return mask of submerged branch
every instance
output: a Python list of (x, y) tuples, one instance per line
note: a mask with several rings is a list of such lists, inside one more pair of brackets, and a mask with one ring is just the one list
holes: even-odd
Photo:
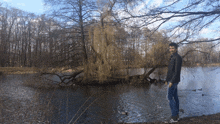
[[(60, 74), (54, 72), (50, 73), (51, 72), (42, 72), (41, 75), (49, 75), (56, 76), (60, 79), (59, 83), (58, 81), (54, 81), (52, 82), (57, 82), (59, 86), (69, 86), (75, 83), (77, 83), (76, 80), (76, 76), (78, 76), (81, 72), (82, 74), (83, 70), (78, 70), (80, 71), (76, 71), (69, 75), (63, 75), (62, 73)], [(50, 80), (49, 78), (48, 80)]]

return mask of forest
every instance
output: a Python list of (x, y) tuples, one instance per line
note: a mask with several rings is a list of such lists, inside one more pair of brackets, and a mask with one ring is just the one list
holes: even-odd
[[(181, 8), (175, 8), (175, 4), (179, 4), (180, 0), (173, 0), (159, 7), (145, 6), (146, 10), (142, 13), (134, 13), (133, 10), (144, 2), (143, 0), (49, 0), (44, 0), (45, 6), (49, 6), (45, 14), (38, 15), (20, 10), (0, 3), (0, 67), (35, 67), (41, 69), (41, 74), (57, 75), (61, 80), (58, 84), (63, 84), (89, 82), (97, 82), (102, 83), (112, 81), (124, 81), (136, 78), (148, 81), (151, 80), (150, 76), (156, 69), (165, 68), (168, 64), (170, 55), (168, 48), (169, 43), (174, 42), (179, 45), (178, 53), (183, 57), (183, 66), (190, 66), (218, 64), (220, 60), (219, 47), (219, 38), (210, 38), (196, 37), (201, 30), (208, 27), (212, 24), (219, 21), (220, 12), (219, 7), (220, 4), (218, 0), (201, 0), (188, 1), (188, 5)], [(123, 70), (133, 68), (146, 68), (144, 75), (135, 76), (131, 77)], [(160, 28), (172, 19), (179, 18), (177, 17), (185, 18), (165, 29)], [(58, 73), (60, 69), (65, 70), (71, 70), (71, 74), (65, 75)], [(84, 73), (82, 78), (76, 78), (80, 73)], [(204, 5), (203, 9), (200, 5)], [(202, 10), (195, 10), (199, 8)], [(141, 21), (145, 22), (140, 24)]]

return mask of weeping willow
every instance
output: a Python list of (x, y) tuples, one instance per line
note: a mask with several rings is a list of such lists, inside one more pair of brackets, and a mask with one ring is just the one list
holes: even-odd
[(160, 65), (164, 65), (166, 63), (167, 65), (167, 61), (168, 59), (166, 58), (169, 58), (169, 54), (163, 54), (168, 52), (168, 49), (167, 49), (169, 45), (168, 44), (167, 42), (159, 41), (158, 40), (157, 44), (151, 46), (153, 47), (151, 49), (148, 53), (148, 54), (150, 57), (148, 59), (151, 63), (152, 66)]
[(124, 66), (122, 58), (122, 50), (117, 47), (116, 39), (115, 35), (117, 28), (114, 27), (109, 25), (104, 26), (98, 25), (96, 26), (94, 26), (89, 32), (89, 36), (90, 40), (92, 43), (91, 48), (92, 48), (95, 55), (92, 59), (89, 59), (89, 61), (87, 65), (86, 65), (84, 78), (87, 79), (95, 79), (99, 81), (99, 82), (103, 82), (118, 75), (116, 75), (116, 71), (117, 72)]

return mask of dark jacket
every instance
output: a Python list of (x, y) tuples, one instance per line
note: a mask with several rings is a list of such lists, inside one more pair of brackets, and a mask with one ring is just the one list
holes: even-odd
[(182, 59), (180, 55), (176, 52), (177, 53), (175, 53), (172, 55), (171, 56), (169, 64), (168, 69), (166, 80), (168, 82), (175, 83), (179, 83), (180, 81), (180, 76), (182, 63)]

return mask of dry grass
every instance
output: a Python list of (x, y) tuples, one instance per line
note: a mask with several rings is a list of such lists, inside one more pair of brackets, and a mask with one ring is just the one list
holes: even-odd
[(3, 74), (9, 75), (12, 74), (30, 74), (42, 72), (46, 72), (53, 73), (58, 72), (62, 73), (69, 72), (73, 72), (79, 68), (80, 69), (82, 68), (80, 67), (76, 68), (75, 70), (63, 67), (61, 68), (43, 68), (27, 67), (0, 67), (0, 75)]
[(206, 64), (204, 65), (210, 67), (215, 66), (220, 66), (220, 63), (211, 63), (210, 64)]
[(0, 67), (0, 72), (7, 75), (8, 74), (26, 74), (37, 73), (37, 69), (32, 67)]

